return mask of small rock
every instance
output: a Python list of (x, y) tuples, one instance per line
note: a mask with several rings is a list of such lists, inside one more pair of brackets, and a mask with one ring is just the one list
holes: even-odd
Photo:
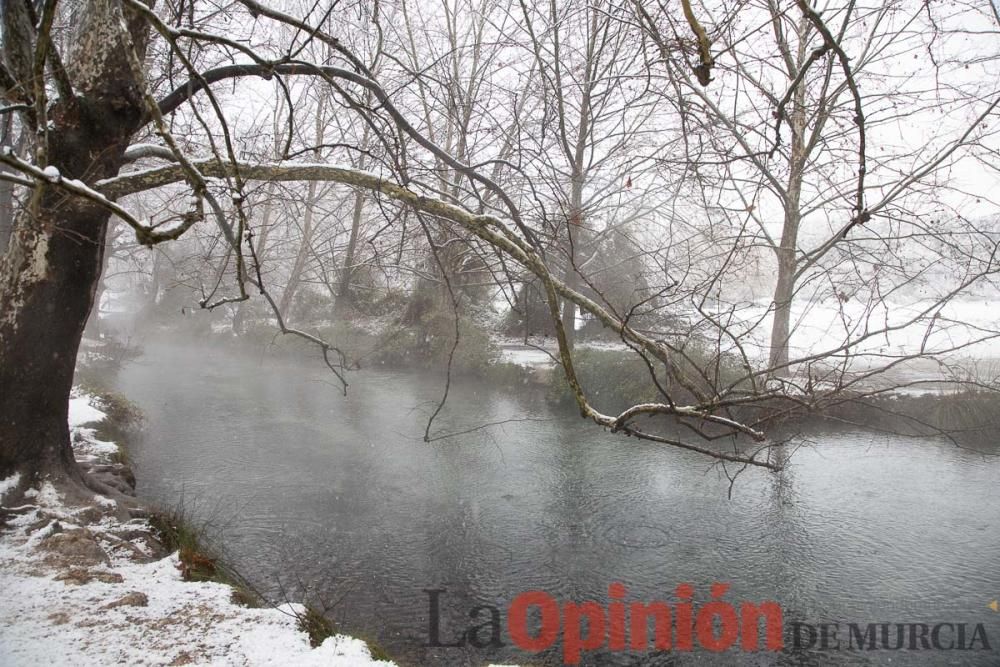
[(124, 579), (120, 574), (112, 572), (100, 572), (93, 573), (93, 578), (103, 583), (112, 584), (123, 583)]
[(54, 580), (66, 582), (67, 584), (82, 585), (89, 583), (93, 578), (88, 570), (78, 567), (71, 567), (71, 568), (57, 575)]
[(49, 614), (48, 619), (55, 625), (62, 625), (68, 623), (70, 619), (68, 614), (64, 612), (56, 612)]
[(144, 607), (148, 605), (148, 596), (142, 592), (134, 591), (125, 595), (121, 598), (108, 604), (103, 607), (105, 609), (110, 609), (125, 606), (131, 606)]
[(87, 525), (98, 523), (104, 517), (104, 513), (99, 508), (92, 506), (88, 506), (75, 512), (73, 517), (82, 524)]
[(46, 529), (51, 534), (62, 532), (62, 526), (58, 521), (52, 520), (50, 516), (44, 514), (44, 516), (31, 524), (26, 528), (25, 532), (30, 535), (40, 530)]
[(71, 567), (70, 569), (56, 576), (55, 580), (64, 582), (68, 584), (81, 585), (87, 584), (95, 580), (103, 583), (112, 584), (121, 583), (124, 581), (122, 576), (118, 573), (103, 571), (90, 571), (84, 568), (78, 567)]
[(108, 563), (108, 557), (91, 532), (85, 529), (74, 529), (48, 536), (39, 544), (42, 549), (52, 553), (44, 560), (50, 564), (66, 566), (79, 566), (86, 567)]

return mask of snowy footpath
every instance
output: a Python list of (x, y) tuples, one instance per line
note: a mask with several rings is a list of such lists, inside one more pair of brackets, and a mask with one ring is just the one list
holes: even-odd
[[(95, 495), (93, 507), (69, 507), (48, 481), (28, 491), (25, 503), (12, 508), (3, 497), (18, 485), (17, 477), (0, 480), (0, 507), (7, 520), (0, 528), (0, 666), (43, 665), (235, 665), (344, 666), (393, 665), (373, 659), (365, 642), (346, 636), (334, 636), (312, 649), (308, 636), (297, 628), (297, 617), (304, 609), (295, 605), (261, 609), (246, 608), (231, 602), (233, 590), (224, 584), (183, 581), (176, 553), (153, 561), (150, 557), (150, 526), (144, 519), (118, 520), (99, 510), (115, 501)], [(76, 457), (83, 462), (109, 462), (117, 446), (98, 440), (86, 425), (104, 418), (85, 395), (71, 400), (70, 419)]]

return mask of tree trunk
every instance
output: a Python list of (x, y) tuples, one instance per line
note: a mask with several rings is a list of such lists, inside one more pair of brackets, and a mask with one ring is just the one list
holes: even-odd
[[(16, 469), (29, 473), (74, 470), (67, 423), (68, 402), (78, 348), (93, 302), (103, 259), (108, 213), (94, 205), (67, 199), (50, 185), (38, 199), (37, 214), (27, 211), (18, 214), (9, 251), (0, 267), (0, 477)], [(79, 146), (66, 145), (50, 152), (51, 162), (72, 178), (84, 176), (82, 165), (95, 166), (100, 178), (116, 174), (125, 143), (105, 140), (81, 141)]]
[(106, 233), (105, 244), (101, 266), (98, 276), (91, 311), (84, 330), (86, 336), (94, 340), (100, 340), (103, 333), (102, 323), (100, 317), (100, 305), (107, 286), (104, 279), (112, 253), (114, 241), (118, 233), (115, 227), (115, 221), (110, 221)]
[[(306, 262), (311, 249), (315, 209), (318, 203), (317, 186), (317, 181), (310, 181), (306, 199), (301, 242), (298, 249), (297, 255), (279, 305), (279, 312), (281, 317), (287, 325), (289, 318), (289, 314), (294, 296), (300, 284), (302, 274), (305, 268)], [(315, 144), (317, 148), (313, 151), (318, 161), (323, 151), (318, 147), (322, 145), (325, 136), (324, 109), (324, 99), (321, 95), (318, 99), (315, 122)]]
[(310, 181), (305, 206), (305, 210), (303, 222), (302, 235), (297, 254), (279, 304), (279, 312), (286, 325), (289, 321), (289, 316), (293, 299), (301, 281), (301, 277), (306, 265), (312, 242), (314, 212), (317, 202), (317, 181)]
[[(583, 158), (582, 138), (581, 143), (578, 147), (575, 157), (574, 170), (571, 179), (570, 204), (569, 220), (567, 226), (567, 264), (564, 276), (564, 282), (570, 289), (577, 290), (580, 284), (580, 279), (575, 262), (579, 255), (578, 245), (584, 242), (585, 233), (584, 229), (583, 192), (585, 178), (581, 166)], [(566, 338), (567, 347), (573, 349), (576, 337), (576, 324), (577, 304), (567, 299), (563, 299), (561, 319)]]
[[(802, 218), (801, 209), (801, 193), (806, 166), (807, 150), (805, 142), (806, 124), (805, 93), (804, 85), (799, 85), (793, 96), (789, 124), (791, 131), (788, 184), (784, 206), (784, 217), (780, 245), (775, 249), (778, 265), (778, 272), (773, 300), (774, 316), (771, 335), (769, 364), (772, 376), (783, 377), (790, 375), (789, 352), (791, 309), (796, 283), (798, 237)], [(803, 66), (806, 58), (805, 41), (801, 39), (798, 54), (798, 66)], [(805, 34), (809, 24), (803, 19), (800, 24), (800, 34)]]
[[(576, 316), (577, 312), (576, 303), (567, 299), (563, 299), (561, 320), (563, 328), (565, 332), (567, 347), (573, 349), (575, 344), (576, 332)], [(571, 267), (569, 267), (564, 277), (564, 282), (570, 289), (577, 290), (579, 281), (576, 271)]]
[[(79, 344), (92, 304), (102, 264), (109, 212), (81, 198), (69, 197), (55, 185), (38, 183), (25, 209), (17, 213), (8, 251), (0, 263), (0, 479), (18, 470), (31, 480), (40, 473), (59, 479), (83, 480), (74, 460), (67, 427), (68, 403)], [(141, 99), (126, 57), (126, 45), (109, 26), (119, 25), (118, 7), (107, 0), (89, 0), (81, 14), (74, 51), (66, 64), (76, 92), (71, 103), (61, 100), (50, 107), (47, 155), (39, 153), (48, 165), (58, 168), (62, 177), (79, 179), (88, 184), (118, 174), (126, 146), (141, 122)], [(148, 25), (127, 10), (128, 25), (140, 59), (144, 56)], [(16, 33), (7, 21), (4, 36), (5, 48), (31, 42), (32, 35)], [(30, 81), (31, 70), (13, 68), (12, 74), (20, 81)], [(17, 11), (13, 3), (8, 3), (2, 12)]]
[(778, 264), (778, 271), (773, 299), (774, 317), (770, 339), (769, 367), (773, 369), (772, 375), (776, 377), (786, 377), (790, 374), (789, 361), (789, 350), (791, 310), (795, 289), (798, 264), (795, 253), (801, 218), (799, 210), (799, 202), (801, 190), (801, 162), (796, 161), (792, 163), (800, 168), (792, 170), (792, 175), (789, 180), (790, 184), (780, 247), (776, 249)]
[[(14, 194), (14, 184), (8, 181), (0, 181), (0, 258), (4, 255), (9, 245), (9, 241), (13, 226), (14, 216), (13, 200)], [(13, 114), (7, 113), (0, 127), (0, 145), (4, 148), (14, 148), (13, 127)], [(0, 168), (3, 172), (9, 170), (5, 168)]]
[(339, 320), (348, 310), (352, 303), (352, 299), (350, 291), (350, 284), (354, 272), (355, 256), (364, 206), (364, 195), (359, 191), (355, 196), (351, 230), (343, 263), (340, 274), (334, 310), (335, 320)]
[(0, 181), (0, 256), (1, 258), (8, 248), (13, 222), (13, 191), (14, 187), (12, 183), (8, 181)]
[(769, 366), (774, 369), (773, 375), (780, 377), (786, 377), (789, 373), (788, 363), (789, 359), (789, 348), (791, 309), (794, 292), (794, 280), (795, 264), (793, 252), (786, 252), (779, 262), (778, 274), (774, 296), (774, 317), (770, 339), (770, 351)]

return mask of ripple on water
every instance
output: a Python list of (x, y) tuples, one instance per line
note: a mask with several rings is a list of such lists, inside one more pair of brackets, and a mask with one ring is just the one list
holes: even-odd
[[(333, 614), (345, 630), (362, 632), (416, 664), (481, 664), (485, 662), (528, 662), (523, 654), (426, 649), (427, 588), (447, 588), (442, 615), (460, 628), (474, 605), (489, 604), (504, 608), (520, 591), (541, 589), (561, 600), (605, 599), (609, 582), (623, 581), (637, 601), (669, 597), (678, 583), (691, 582), (702, 596), (713, 581), (730, 582), (735, 600), (778, 600), (792, 619), (857, 621), (958, 619), (983, 612), (984, 594), (1000, 595), (1000, 505), (995, 501), (1000, 462), (942, 445), (856, 433), (818, 433), (815, 446), (797, 451), (786, 471), (777, 475), (751, 469), (739, 477), (729, 500), (729, 479), (696, 454), (615, 437), (549, 411), (543, 399), (499, 394), (482, 384), (466, 387), (458, 380), (437, 425), (443, 433), (525, 414), (551, 421), (513, 423), (433, 443), (422, 443), (425, 413), (410, 408), (435, 403), (441, 386), (422, 377), (387, 373), (359, 375), (347, 400), (325, 384), (322, 371), (306, 366), (248, 363), (235, 356), (148, 343), (143, 361), (124, 368), (118, 388), (147, 412), (149, 434), (132, 448), (143, 493), (170, 507), (183, 492), (203, 519), (221, 518), (226, 547), (260, 588), (275, 594), (301, 581), (315, 601), (334, 603)], [(599, 656), (593, 664), (732, 664), (726, 656)], [(810, 664), (811, 656), (759, 656), (761, 664)], [(936, 664), (914, 654), (912, 664)]]

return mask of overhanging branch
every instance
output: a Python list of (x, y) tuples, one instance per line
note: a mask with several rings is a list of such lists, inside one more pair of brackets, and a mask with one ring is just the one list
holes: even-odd
[[(635, 330), (592, 299), (571, 288), (550, 273), (544, 261), (529, 243), (509, 233), (507, 222), (495, 216), (473, 213), (461, 207), (435, 198), (427, 197), (370, 172), (335, 165), (291, 163), (265, 164), (223, 162), (216, 159), (192, 161), (201, 174), (208, 178), (224, 178), (237, 170), (248, 180), (279, 182), (323, 180), (378, 193), (423, 213), (455, 223), (512, 258), (541, 279), (553, 294), (573, 302), (631, 343), (670, 367), (673, 361), (669, 349), (661, 343)], [(601, 426), (637, 437), (697, 451), (723, 461), (741, 463), (776, 470), (781, 466), (753, 456), (716, 452), (638, 430), (626, 424), (633, 415), (615, 416), (603, 414), (589, 404), (581, 388), (575, 394), (582, 415)], [(95, 187), (106, 196), (113, 199), (184, 181), (185, 170), (177, 164), (126, 174), (98, 182)], [(749, 435), (759, 442), (764, 435), (731, 420), (711, 416), (711, 410), (694, 407), (658, 405), (641, 407), (641, 413), (656, 413), (682, 420), (689, 419), (712, 422)], [(571, 376), (572, 364), (566, 357), (569, 351), (560, 345), (564, 368)]]

